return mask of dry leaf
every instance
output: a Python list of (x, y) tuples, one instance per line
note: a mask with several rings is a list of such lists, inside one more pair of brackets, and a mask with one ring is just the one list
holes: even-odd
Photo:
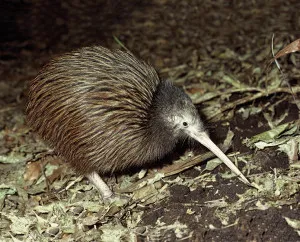
[(35, 181), (41, 176), (42, 172), (42, 164), (39, 162), (31, 162), (26, 164), (26, 170), (24, 176), (24, 180), (26, 181), (33, 182)]
[(283, 49), (277, 53), (274, 57), (274, 59), (278, 59), (278, 58), (287, 54), (295, 52), (300, 50), (300, 39), (298, 39), (288, 45)]

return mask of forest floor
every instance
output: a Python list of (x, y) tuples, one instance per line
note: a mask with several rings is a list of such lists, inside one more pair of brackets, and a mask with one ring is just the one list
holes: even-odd
[[(0, 11), (2, 18), (0, 52), (0, 241), (300, 241), (300, 163), (299, 159), (300, 141), (299, 100), (300, 86), (300, 58), (299, 51), (277, 59), (281, 66), (281, 72), (272, 60), (272, 36), (274, 35), (274, 52), (276, 53), (292, 42), (299, 38), (300, 16), (300, 1), (195, 1), (155, 0), (150, 3), (146, 1), (117, 1), (113, 4), (102, 1), (46, 1), (6, 1)], [(121, 43), (136, 55), (152, 64), (163, 78), (168, 78), (188, 93), (204, 119), (213, 141), (227, 148), (227, 153), (255, 187), (249, 187), (238, 180), (231, 172), (200, 145), (179, 144), (173, 153), (148, 169), (132, 171), (112, 177), (104, 177), (113, 190), (130, 197), (129, 201), (118, 200), (111, 204), (103, 204), (96, 189), (83, 177), (79, 177), (31, 132), (25, 121), (26, 84), (52, 56), (83, 46), (97, 44), (112, 48), (122, 48)]]

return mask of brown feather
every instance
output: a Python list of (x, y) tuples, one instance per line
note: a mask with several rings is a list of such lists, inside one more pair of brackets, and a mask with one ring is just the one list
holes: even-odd
[[(176, 143), (159, 122), (151, 123), (153, 100), (155, 93), (162, 82), (154, 68), (130, 54), (118, 50), (111, 51), (102, 47), (87, 47), (71, 52), (53, 60), (45, 66), (36, 78), (29, 83), (29, 100), (27, 108), (27, 121), (34, 130), (74, 167), (78, 173), (85, 174), (95, 171), (102, 173), (110, 173), (122, 170), (133, 165), (140, 165), (160, 158), (172, 149)], [(165, 140), (158, 136), (163, 132), (167, 134)]]

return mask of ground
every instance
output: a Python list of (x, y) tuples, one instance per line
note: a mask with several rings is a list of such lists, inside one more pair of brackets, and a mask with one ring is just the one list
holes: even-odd
[[(0, 72), (0, 241), (300, 241), (299, 178), (299, 110), (300, 74), (299, 43), (291, 53), (278, 58), (281, 69), (276, 66), (272, 57), (272, 35), (275, 54), (299, 38), (300, 17), (299, 13), (300, 5), (299, 1), (181, 1), (169, 0), (139, 1), (66, 1), (3, 1), (0, 11), (1, 15)], [(103, 204), (97, 192), (86, 179), (77, 175), (38, 138), (31, 131), (25, 121), (24, 110), (26, 105), (27, 81), (35, 77), (40, 69), (51, 57), (79, 47), (94, 44), (102, 45), (111, 48), (126, 48), (153, 65), (158, 71), (162, 78), (168, 78), (187, 92), (199, 110), (212, 139), (225, 150), (251, 182), (253, 187), (243, 184), (229, 170), (202, 147), (190, 142), (180, 144), (170, 155), (146, 170), (139, 168), (117, 176), (105, 177), (111, 187), (122, 197), (127, 196), (110, 204)]]

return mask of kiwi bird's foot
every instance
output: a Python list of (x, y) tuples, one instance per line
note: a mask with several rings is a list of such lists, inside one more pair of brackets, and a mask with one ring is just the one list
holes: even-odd
[(130, 198), (130, 197), (124, 194), (117, 194), (113, 193), (106, 183), (103, 180), (96, 172), (93, 172), (89, 174), (88, 173), (87, 177), (94, 185), (99, 191), (102, 199), (104, 203), (110, 204), (113, 203), (120, 206), (125, 204), (129, 202)]
[(99, 191), (103, 200), (109, 200), (112, 196), (113, 198), (114, 194), (108, 186), (96, 172), (93, 172), (89, 174), (88, 173), (87, 177), (94, 185)]
[(109, 204), (113, 204), (117, 206), (122, 206), (129, 203), (130, 199), (131, 199), (130, 196), (128, 196), (124, 194), (117, 194), (113, 193), (113, 195), (107, 198), (103, 198), (102, 196), (102, 198), (104, 202), (104, 203)]

